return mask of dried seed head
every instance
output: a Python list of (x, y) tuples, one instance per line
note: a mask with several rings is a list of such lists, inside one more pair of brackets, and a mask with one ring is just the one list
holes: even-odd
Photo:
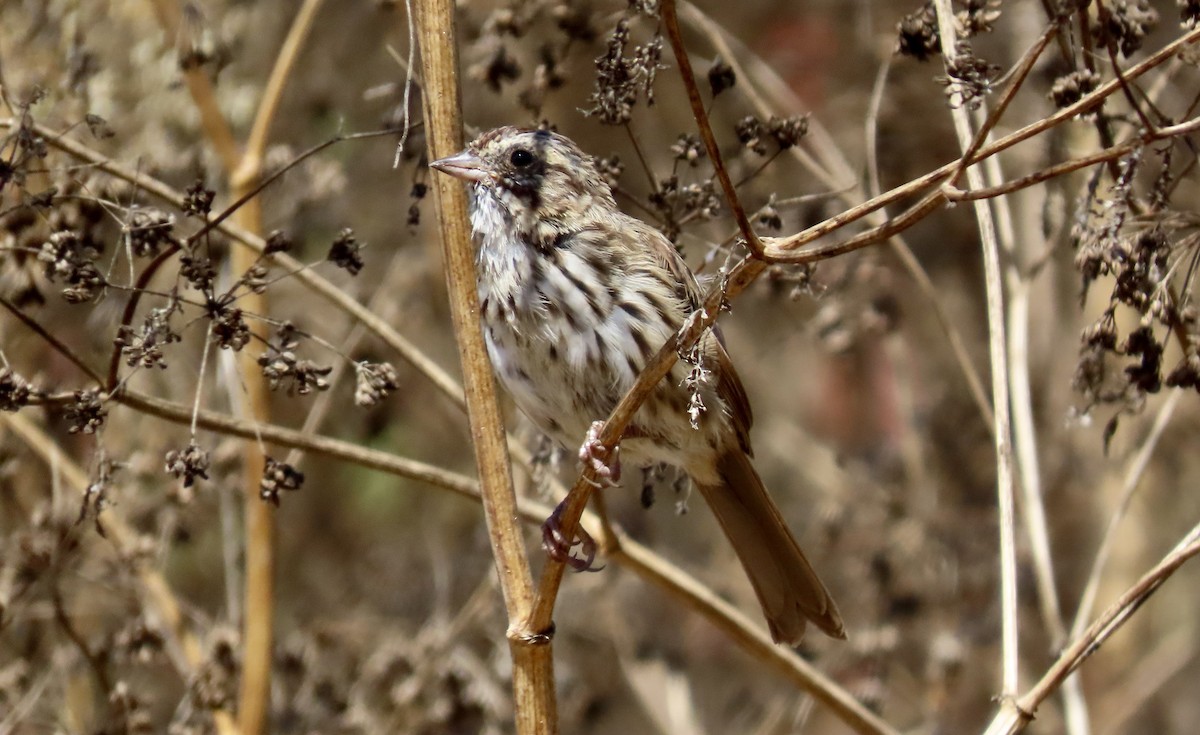
[(107, 410), (100, 399), (98, 389), (91, 389), (74, 392), (75, 400), (65, 408), (64, 415), (69, 424), (68, 433), (77, 433), (92, 434), (103, 425), (107, 414)]
[(1186, 29), (1194, 29), (1200, 21), (1200, 0), (1177, 0), (1177, 5), (1179, 9), (1181, 24)]
[(1049, 95), (1051, 99), (1057, 107), (1061, 109), (1074, 104), (1099, 86), (1101, 79), (1097, 72), (1086, 69), (1081, 69), (1055, 79)]
[(143, 257), (151, 257), (157, 255), (163, 245), (169, 242), (173, 231), (175, 220), (174, 216), (156, 208), (134, 210), (125, 227), (134, 256)]
[(520, 77), (521, 69), (516, 59), (503, 44), (497, 44), (491, 55), (484, 61), (471, 67), (468, 73), (470, 77), (484, 83), (492, 92), (497, 93), (501, 91), (504, 84), (513, 82)]
[(356, 379), (355, 402), (359, 406), (370, 407), (378, 404), (392, 392), (398, 388), (398, 376), (394, 367), (389, 362), (373, 363), (363, 361), (356, 364)]
[(216, 270), (211, 261), (208, 257), (196, 254), (187, 254), (180, 257), (180, 275), (196, 290), (205, 293), (211, 293), (216, 274)]
[(688, 163), (692, 167), (698, 166), (700, 160), (706, 156), (706, 150), (699, 137), (691, 134), (681, 134), (670, 149), (676, 160)]
[(627, 56), (626, 51), (630, 41), (629, 18), (622, 17), (610, 35), (605, 54), (596, 59), (597, 74), (596, 87), (589, 99), (593, 106), (584, 113), (589, 116), (598, 116), (604, 124), (615, 125), (624, 124), (631, 119), (633, 108), (639, 98), (645, 98), (647, 105), (654, 105), (653, 86), (658, 69), (661, 68), (662, 38), (657, 34), (647, 43), (634, 46), (631, 55)]
[(713, 98), (717, 96), (726, 90), (734, 87), (737, 80), (736, 74), (731, 66), (719, 57), (710, 68), (707, 76)]
[(63, 299), (74, 304), (90, 301), (97, 297), (104, 285), (104, 280), (94, 262), (101, 252), (101, 247), (89, 237), (72, 230), (60, 230), (53, 233), (42, 246), (38, 254), (38, 261), (44, 264), (44, 275), (50, 282), (60, 281), (66, 284), (62, 292)]
[(329, 384), (325, 377), (332, 371), (331, 367), (320, 366), (309, 360), (298, 358), (295, 351), (299, 344), (294, 326), (286, 322), (278, 328), (274, 339), (269, 342), (267, 351), (257, 358), (263, 374), (267, 378), (269, 387), (273, 392), (283, 386), (289, 395), (307, 395), (314, 390), (323, 391), (329, 389)]
[(184, 487), (191, 487), (197, 478), (202, 479), (208, 479), (208, 471), (210, 464), (210, 456), (208, 452), (200, 448), (193, 439), (183, 450), (172, 450), (167, 453), (165, 459), (165, 469), (167, 473), (183, 481)]
[(215, 192), (207, 188), (202, 178), (197, 178), (187, 189), (182, 208), (185, 214), (202, 218), (206, 218), (211, 211), (212, 205), (215, 199)]
[(755, 219), (759, 226), (767, 230), (774, 231), (780, 231), (783, 225), (781, 216), (775, 206), (775, 196), (772, 194), (769, 200), (755, 215)]
[(610, 188), (615, 188), (618, 186), (620, 177), (624, 169), (624, 165), (618, 156), (614, 154), (612, 156), (596, 159), (595, 164), (598, 171)]
[(221, 306), (212, 318), (211, 329), (213, 337), (220, 348), (238, 352), (249, 342), (251, 335), (240, 308)]
[(898, 37), (896, 49), (896, 53), (924, 61), (940, 53), (940, 34), (938, 29), (936, 12), (931, 1), (921, 7), (921, 8), (906, 16), (897, 24)]
[(290, 252), (293, 248), (294, 244), (289, 234), (281, 230), (274, 230), (267, 236), (264, 253), (269, 254)]
[(964, 42), (958, 42), (954, 56), (946, 62), (946, 76), (935, 77), (937, 81), (945, 86), (949, 105), (953, 108), (965, 107), (969, 109), (977, 109), (985, 96), (991, 92), (993, 82), (1001, 72), (1001, 68), (975, 55), (972, 47)]
[(279, 491), (295, 491), (300, 489), (304, 481), (304, 474), (291, 465), (284, 462), (278, 461), (271, 457), (266, 457), (263, 475), (260, 485), (260, 498), (278, 507), (280, 500)]
[(787, 149), (799, 144), (808, 131), (808, 115), (802, 114), (783, 118), (773, 117), (767, 122), (767, 131), (781, 149)]
[(765, 139), (766, 129), (761, 120), (751, 114), (743, 118), (735, 124), (735, 135), (744, 147), (760, 155), (765, 155), (767, 151), (767, 145)]
[(170, 327), (170, 317), (178, 302), (173, 302), (168, 307), (153, 309), (147, 314), (140, 329), (136, 329), (123, 325), (118, 329), (118, 334), (114, 341), (114, 345), (119, 348), (129, 367), (140, 365), (147, 368), (156, 367), (163, 369), (167, 368), (162, 347), (181, 340), (181, 336)]
[(364, 245), (357, 241), (351, 228), (344, 228), (331, 245), (327, 259), (352, 275), (357, 275), (364, 266), (364, 261), (360, 253)]
[(964, 38), (968, 38), (993, 31), (993, 24), (1001, 14), (1001, 0), (963, 0), (960, 4), (965, 6), (954, 15), (957, 23)]
[(1200, 350), (1197, 349), (1197, 345), (1193, 342), (1184, 356), (1177, 365), (1165, 379), (1165, 384), (1169, 387), (1192, 388), (1200, 392)]
[(1105, 4), (1109, 11), (1102, 15), (1101, 22), (1092, 27), (1098, 44), (1103, 46), (1114, 45), (1124, 57), (1129, 57), (1140, 48), (1146, 36), (1157, 24), (1159, 19), (1157, 11), (1149, 4), (1148, 0), (1111, 0)]
[(8, 367), (0, 368), (0, 411), (15, 412), (28, 405), (31, 399), (41, 394), (23, 378)]

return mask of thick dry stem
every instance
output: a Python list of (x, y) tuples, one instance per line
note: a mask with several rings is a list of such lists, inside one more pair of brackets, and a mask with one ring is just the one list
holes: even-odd
[[(467, 198), (462, 184), (448, 176), (434, 176), (431, 182), (439, 220), (443, 254), (455, 333), (464, 375), (467, 410), (480, 478), (484, 510), (510, 624), (508, 637), (512, 654), (516, 731), (522, 735), (557, 732), (557, 704), (548, 626), (530, 630), (527, 625), (533, 601), (532, 577), (518, 519), (504, 430), (480, 327), (473, 249), (467, 223)], [(425, 91), (424, 110), (430, 161), (460, 152), (463, 142), (454, 5), (447, 0), (417, 0), (415, 10)]]

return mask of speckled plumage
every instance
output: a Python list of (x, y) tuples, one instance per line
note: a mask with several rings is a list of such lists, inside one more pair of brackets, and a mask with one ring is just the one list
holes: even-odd
[[(591, 159), (566, 138), (555, 133), (505, 127), (480, 135), (462, 154), (433, 163), (434, 167), (472, 182), (471, 225), (478, 242), (478, 292), (486, 344), (498, 378), (521, 409), (542, 430), (566, 446), (579, 446), (593, 421), (606, 418), (652, 356), (700, 304), (700, 289), (686, 264), (660, 232), (621, 212)], [(710, 375), (697, 389), (704, 408), (694, 428), (688, 414), (690, 394), (683, 383), (690, 367), (681, 361), (642, 406), (621, 441), (621, 460), (643, 466), (662, 461), (686, 470), (715, 512), (746, 568), (777, 641), (798, 642), (809, 618), (832, 636), (844, 636), (837, 608), (803, 556), (750, 463), (749, 431), (752, 419), (745, 393), (717, 334), (707, 334), (700, 344), (701, 364)]]

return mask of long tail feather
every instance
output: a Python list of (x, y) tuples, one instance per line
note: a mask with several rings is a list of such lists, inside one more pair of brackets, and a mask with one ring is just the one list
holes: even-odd
[(733, 546), (748, 575), (762, 607), (773, 639), (778, 643), (797, 644), (803, 636), (806, 621), (811, 621), (828, 635), (842, 640), (846, 637), (842, 620), (835, 603), (795, 540), (746, 454), (735, 449), (718, 457), (716, 469), (724, 485), (697, 484)]

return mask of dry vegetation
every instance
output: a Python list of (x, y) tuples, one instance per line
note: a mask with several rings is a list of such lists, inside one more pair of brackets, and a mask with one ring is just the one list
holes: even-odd
[[(766, 643), (753, 594), (708, 512), (669, 472), (631, 473), (584, 522), (600, 542), (600, 573), (566, 575), (554, 611), (554, 641), (521, 637), (519, 564), (498, 584), (493, 546), (507, 519), (484, 526), (446, 285), (426, 153), (427, 139), (454, 140), (458, 129), (423, 129), (422, 101), (454, 92), (426, 86), (404, 3), (195, 0), (8, 0), (0, 14), (0, 733), (485, 733), (554, 730), (576, 733), (984, 732), (1191, 733), (1200, 717), (1196, 570), (1182, 564), (1198, 550), (1200, 326), (1192, 299), (1199, 247), (1197, 6), (1190, 0), (851, 2), (679, 4), (671, 2), (460, 2), (456, 18), (467, 131), (516, 122), (554, 126), (601, 158), (624, 207), (661, 227), (709, 280), (717, 313), (756, 410), (757, 464), (847, 618), (847, 643), (811, 635), (796, 653)], [(528, 564), (543, 569), (538, 523), (579, 471), (507, 411)], [(554, 678), (529, 663), (527, 644), (553, 653)], [(694, 81), (672, 53), (672, 29), (689, 52)], [(531, 717), (513, 683), (542, 689)], [(432, 27), (445, 2), (415, 0)]]

